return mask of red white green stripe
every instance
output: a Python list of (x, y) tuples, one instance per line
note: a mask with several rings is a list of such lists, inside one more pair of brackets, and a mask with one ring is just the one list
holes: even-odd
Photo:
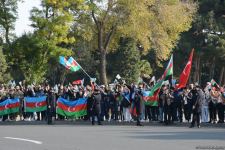
[(74, 72), (75, 72), (81, 69), (81, 66), (77, 63), (75, 59), (72, 58), (74, 57), (71, 57), (68, 59), (68, 63), (70, 63), (70, 70)]
[(153, 96), (157, 90), (158, 91), (160, 89), (161, 89), (163, 83), (168, 77), (173, 75), (173, 55), (172, 55), (166, 69), (164, 73), (160, 79), (154, 86), (151, 90), (149, 94), (149, 96)]
[(25, 97), (25, 112), (39, 112), (47, 110), (46, 96), (41, 96), (43, 97)]
[(63, 116), (72, 117), (76, 118), (87, 115), (87, 98), (81, 98), (77, 100), (70, 101), (66, 99), (60, 97), (57, 101), (57, 114), (59, 114)]
[(8, 99), (4, 101), (1, 103), (0, 104), (0, 116), (10, 114), (19, 112), (20, 104), (19, 99), (17, 98), (15, 99)]

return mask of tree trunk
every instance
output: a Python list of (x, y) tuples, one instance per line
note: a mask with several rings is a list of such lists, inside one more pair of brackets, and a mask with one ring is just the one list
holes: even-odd
[(106, 52), (101, 52), (100, 65), (100, 80), (102, 84), (107, 85), (107, 76), (106, 73), (107, 75), (106, 70)]
[(5, 39), (7, 44), (10, 45), (9, 34), (9, 29), (8, 26), (5, 30)]
[(225, 86), (225, 74), (224, 72), (223, 82), (223, 86)]
[(224, 73), (224, 68), (223, 66), (220, 72), (219, 85), (222, 85), (223, 80), (222, 82), (223, 79)]
[(210, 72), (210, 77), (209, 81), (214, 78), (214, 74), (215, 66), (215, 58), (214, 56), (211, 63)]
[(198, 60), (198, 76), (197, 80), (198, 78), (198, 82), (201, 86), (201, 67), (202, 69), (201, 64), (201, 55), (199, 55)]
[(106, 73), (107, 75), (106, 68), (106, 49), (104, 49), (103, 38), (103, 28), (101, 28), (99, 29), (98, 38), (98, 46), (100, 53), (100, 66), (99, 64), (100, 70), (100, 83), (106, 85), (107, 85), (107, 77)]
[(194, 82), (200, 82), (198, 81), (199, 73), (199, 56), (196, 56), (194, 65), (195, 65), (194, 79)]

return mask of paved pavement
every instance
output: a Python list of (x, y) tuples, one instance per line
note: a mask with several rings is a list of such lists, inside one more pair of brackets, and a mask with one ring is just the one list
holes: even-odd
[[(4, 122), (0, 122), (0, 126), (9, 125), (13, 125), (11, 126), (18, 125), (46, 125), (46, 122), (44, 121), (8, 121)], [(76, 120), (77, 121), (73, 120), (58, 121), (58, 120), (53, 122), (54, 125), (90, 125), (91, 123), (90, 121)], [(135, 126), (136, 123), (134, 122), (124, 122), (112, 121), (110, 122), (106, 121), (102, 123), (107, 126)], [(221, 124), (202, 123), (201, 126), (201, 127), (206, 128), (224, 128), (225, 130), (225, 123)], [(166, 126), (162, 123), (157, 122), (159, 121), (153, 121), (149, 122), (143, 122), (141, 123), (145, 126)], [(189, 127), (190, 125), (190, 123), (182, 123), (176, 122), (168, 126), (177, 127)]]
[(225, 128), (210, 128), (204, 127), (199, 129), (195, 128), (190, 129), (185, 126), (176, 127), (174, 126), (148, 126), (140, 127), (124, 125), (116, 125), (92, 126), (87, 124), (83, 125), (73, 123), (69, 124), (58, 123), (58, 125), (47, 125), (43, 124), (37, 125), (12, 125), (2, 124), (0, 127), (0, 150), (143, 150), (165, 150), (163, 149), (172, 150), (183, 150), (208, 149), (213, 147), (217, 149), (225, 149)]

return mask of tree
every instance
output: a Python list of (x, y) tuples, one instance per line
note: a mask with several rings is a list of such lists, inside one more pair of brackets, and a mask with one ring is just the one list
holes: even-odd
[(146, 60), (140, 60), (139, 64), (140, 74), (141, 77), (150, 77), (150, 76), (152, 73), (152, 69), (150, 63)]
[(107, 85), (107, 68), (106, 70), (107, 62), (106, 57), (109, 52), (117, 49), (118, 42), (121, 37), (132, 37), (138, 45), (139, 44), (145, 51), (145, 52), (151, 48), (157, 51), (157, 55), (159, 59), (166, 59), (171, 51), (171, 48), (175, 46), (181, 32), (186, 31), (190, 26), (197, 6), (191, 2), (187, 2), (176, 0), (157, 1), (153, 0), (103, 0), (88, 0), (90, 1), (81, 0), (73, 1), (71, 0), (63, 2), (59, 0), (48, 0), (48, 5), (55, 6), (62, 8), (60, 9), (73, 15), (74, 21), (74, 27), (80, 28), (86, 37), (94, 39), (93, 41), (98, 46), (93, 48), (99, 56), (99, 60), (100, 82)]
[(10, 76), (8, 72), (7, 71), (8, 67), (5, 57), (4, 53), (3, 55), (2, 47), (0, 47), (0, 83), (6, 83), (10, 78)]
[(130, 38), (121, 38), (119, 45), (118, 52), (115, 65), (116, 65), (117, 73), (118, 73), (125, 79), (128, 84), (133, 83), (137, 83), (140, 76), (140, 65), (139, 67), (140, 61), (140, 53), (137, 48), (136, 41)]
[(61, 83), (62, 82), (64, 81), (65, 70), (61, 68), (58, 62), (58, 59), (60, 55), (67, 56), (71, 56), (73, 53), (71, 45), (74, 44), (75, 40), (74, 36), (73, 36), (69, 34), (70, 32), (73, 21), (74, 18), (70, 12), (70, 7), (73, 3), (75, 8), (75, 6), (79, 7), (79, 0), (69, 0), (65, 1), (57, 0), (42, 0), (41, 9), (35, 8), (31, 11), (31, 15), (32, 25), (35, 29), (34, 36), (42, 41), (43, 47), (43, 58), (47, 59), (48, 61), (49, 68), (48, 69), (48, 75), (50, 79), (55, 81), (55, 78), (54, 78), (56, 74), (62, 75), (62, 77), (59, 77)]
[(25, 79), (27, 83), (37, 83), (35, 84), (43, 83), (46, 74), (48, 69), (48, 57), (44, 56), (45, 54), (45, 49), (46, 41), (43, 41), (38, 38), (35, 35), (31, 34), (27, 34), (29, 35), (24, 35), (21, 37), (15, 40), (12, 44), (13, 51), (11, 55), (11, 57), (13, 64), (11, 67), (14, 77), (16, 80), (20, 81)]
[[(175, 56), (179, 57), (180, 56), (184, 56), (189, 53), (192, 48), (195, 48), (195, 52), (193, 62), (193, 67), (192, 71), (191, 80), (194, 82), (204, 83), (209, 81), (213, 78), (219, 82), (225, 83), (225, 77), (223, 69), (224, 63), (225, 63), (224, 58), (224, 35), (225, 25), (224, 16), (225, 2), (220, 0), (211, 1), (209, 0), (200, 0), (199, 3), (199, 8), (194, 22), (191, 29), (187, 32), (183, 34), (181, 39), (176, 49)], [(176, 65), (180, 64), (182, 63), (174, 63)], [(176, 61), (180, 62), (183, 60), (178, 60)], [(181, 49), (187, 51), (180, 51)]]
[(145, 52), (151, 48), (157, 51), (157, 55), (159, 59), (166, 59), (179, 38), (180, 33), (189, 29), (195, 13), (196, 9), (196, 5), (190, 2), (185, 2), (177, 0), (156, 1), (150, 0), (111, 0), (107, 1), (101, 0), (90, 0), (89, 7), (90, 13), (93, 20), (95, 24), (95, 28), (92, 29), (96, 36), (92, 36), (97, 39), (98, 50), (100, 57), (100, 62), (99, 66), (100, 70), (100, 79), (103, 84), (107, 84), (106, 65), (107, 64), (106, 55), (111, 51), (116, 49), (116, 46), (120, 37), (132, 37), (138, 45), (139, 44), (145, 51)]
[(1, 0), (0, 3), (0, 30), (3, 31), (3, 35), (2, 35), (4, 38), (7, 44), (10, 45), (10, 37), (12, 34), (11, 35), (11, 30), (15, 30), (14, 29), (15, 22), (17, 18), (17, 5), (20, 0)]

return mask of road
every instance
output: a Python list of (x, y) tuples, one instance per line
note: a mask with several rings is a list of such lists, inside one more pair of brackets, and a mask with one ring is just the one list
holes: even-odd
[[(186, 150), (205, 149), (206, 147), (213, 146), (216, 148), (225, 149), (225, 128), (192, 128), (192, 129), (185, 127), (146, 126), (142, 127), (130, 126), (107, 126), (109, 125), (102, 126), (80, 125), (11, 125), (13, 126), (5, 125), (0, 125), (0, 150), (151, 150)], [(36, 141), (36, 143), (31, 141)]]

